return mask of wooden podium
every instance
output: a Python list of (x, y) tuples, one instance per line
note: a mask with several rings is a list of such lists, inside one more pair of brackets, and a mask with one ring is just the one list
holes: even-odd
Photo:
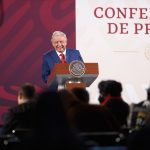
[(98, 63), (84, 63), (85, 67), (85, 73), (80, 77), (75, 77), (70, 73), (69, 68), (69, 64), (65, 63), (58, 63), (60, 64), (55, 64), (55, 65), (50, 75), (49, 74), (47, 85), (50, 86), (53, 80), (56, 79), (58, 83), (58, 85), (64, 86), (64, 88), (70, 89), (78, 87), (81, 88), (85, 88), (90, 86), (98, 76), (99, 74)]

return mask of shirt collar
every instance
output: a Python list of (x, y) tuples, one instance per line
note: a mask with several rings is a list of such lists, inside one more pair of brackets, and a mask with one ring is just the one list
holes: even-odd
[[(61, 53), (62, 55), (62, 53), (56, 51), (56, 52), (59, 57)], [(66, 48), (65, 51), (63, 53), (66, 57)]]

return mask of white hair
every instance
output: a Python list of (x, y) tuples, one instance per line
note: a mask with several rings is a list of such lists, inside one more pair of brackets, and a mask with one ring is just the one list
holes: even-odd
[(54, 31), (52, 35), (52, 39), (54, 36), (62, 36), (66, 38), (67, 40), (67, 38), (66, 34), (60, 31)]

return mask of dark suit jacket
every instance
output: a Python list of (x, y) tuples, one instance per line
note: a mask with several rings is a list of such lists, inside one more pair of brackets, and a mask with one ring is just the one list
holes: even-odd
[(35, 110), (35, 103), (33, 102), (28, 102), (26, 103), (20, 104), (14, 107), (13, 107), (5, 114), (3, 130), (3, 134), (11, 134), (12, 132), (12, 130), (17, 129), (29, 129), (34, 128), (34, 120), (35, 116), (34, 118)]
[[(53, 51), (49, 51), (43, 55), (42, 71), (42, 78), (45, 83), (47, 83), (48, 77), (50, 74), (53, 68), (56, 63), (61, 63), (60, 59), (55, 50), (51, 50)], [(70, 63), (75, 60), (83, 61), (82, 57), (81, 56), (79, 51), (78, 50), (70, 49), (66, 49), (66, 62), (69, 63)], [(51, 90), (56, 91), (58, 86), (57, 80), (55, 79), (49, 88)]]

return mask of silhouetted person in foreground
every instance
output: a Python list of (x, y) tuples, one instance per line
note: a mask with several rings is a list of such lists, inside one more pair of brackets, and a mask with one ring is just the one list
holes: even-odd
[(13, 130), (26, 129), (28, 129), (33, 128), (34, 124), (34, 114), (35, 108), (34, 97), (36, 92), (35, 88), (32, 84), (28, 83), (24, 83), (20, 88), (18, 92), (18, 105), (9, 109), (9, 110), (5, 115), (4, 121), (3, 134), (11, 134)]
[(43, 149), (62, 150), (62, 149), (67, 150), (84, 150), (86, 149), (84, 145), (81, 140), (77, 138), (76, 134), (72, 131), (70, 127), (66, 116), (66, 112), (64, 108), (62, 100), (58, 92), (54, 92), (46, 91), (38, 95), (37, 100), (36, 98), (37, 103), (36, 108), (35, 125), (36, 124), (34, 133), (35, 133), (34, 143), (38, 149)]
[(117, 120), (120, 125), (121, 128), (129, 126), (127, 125), (127, 121), (129, 114), (130, 110), (129, 106), (123, 99), (121, 95), (122, 89), (123, 91), (122, 86), (122, 84), (120, 82), (113, 80), (108, 80), (104, 81), (100, 81), (103, 82), (100, 84), (99, 82), (99, 88), (101, 84), (100, 94), (102, 89), (103, 98), (101, 100), (101, 105), (108, 108), (112, 113)]
[(93, 132), (100, 132), (113, 131), (117, 131), (119, 127), (116, 121), (113, 116), (108, 109), (98, 105), (90, 104), (82, 104), (75, 107), (71, 110), (70, 111), (70, 120), (72, 124), (72, 126), (74, 126), (79, 133), (86, 132), (88, 133)]
[(145, 124), (149, 122), (150, 114), (150, 87), (146, 89), (147, 95), (146, 99), (137, 104), (133, 104), (132, 107), (133, 108), (131, 120), (131, 127), (135, 129), (139, 129), (143, 127), (144, 125), (145, 127)]

